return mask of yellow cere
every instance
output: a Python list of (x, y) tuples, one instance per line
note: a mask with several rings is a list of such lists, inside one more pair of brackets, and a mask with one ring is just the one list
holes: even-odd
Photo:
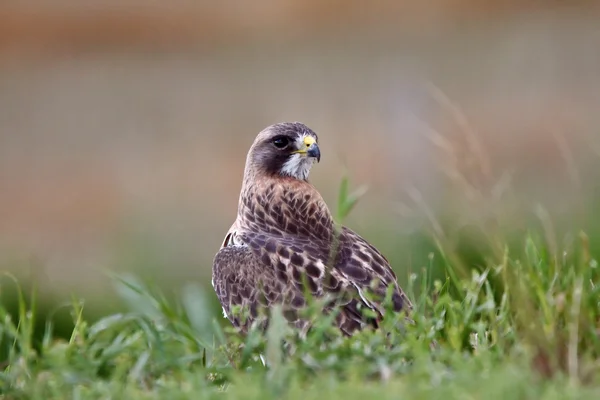
[(305, 138), (304, 136), (304, 144), (307, 146), (305, 147), (309, 147), (316, 142), (314, 137), (310, 136), (306, 136)]

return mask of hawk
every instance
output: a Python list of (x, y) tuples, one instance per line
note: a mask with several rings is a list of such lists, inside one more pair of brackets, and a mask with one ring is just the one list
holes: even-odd
[[(236, 220), (227, 233), (213, 263), (212, 284), (223, 309), (224, 316), (243, 332), (247, 332), (250, 324), (259, 317), (259, 310), (281, 303), (286, 318), (294, 326), (304, 331), (310, 329), (310, 322), (302, 319), (300, 311), (307, 303), (307, 293), (317, 298), (328, 297), (324, 312), (336, 311), (335, 324), (346, 336), (368, 326), (378, 327), (384, 312), (382, 302), (387, 295), (396, 312), (413, 309), (411, 303), (397, 283), (396, 276), (386, 258), (371, 244), (347, 227), (338, 227), (321, 195), (307, 180), (311, 168), (321, 157), (317, 134), (300, 122), (272, 124), (258, 134), (247, 155)], [(231, 312), (239, 309), (245, 310), (247, 318), (242, 318)], [(363, 313), (362, 309), (370, 309), (372, 313)]]

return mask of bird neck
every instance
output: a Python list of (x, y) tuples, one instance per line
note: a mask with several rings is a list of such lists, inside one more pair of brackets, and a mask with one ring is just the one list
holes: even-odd
[(278, 177), (265, 177), (244, 182), (240, 196), (237, 221), (240, 228), (280, 235), (296, 235), (329, 240), (333, 227), (333, 219), (330, 212), (320, 194), (310, 183), (293, 178), (280, 176)]

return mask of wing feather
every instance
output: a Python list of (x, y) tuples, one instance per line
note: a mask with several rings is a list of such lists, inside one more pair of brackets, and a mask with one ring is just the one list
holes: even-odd
[[(336, 245), (323, 241), (295, 236), (275, 235), (268, 233), (246, 232), (237, 232), (238, 239), (248, 246), (243, 250), (244, 256), (238, 256), (235, 262), (237, 266), (232, 268), (241, 272), (241, 279), (250, 280), (252, 288), (257, 288), (260, 284), (265, 285), (267, 304), (277, 301), (291, 304), (296, 310), (305, 304), (304, 292), (320, 298), (327, 293), (337, 295), (335, 306), (341, 308), (338, 324), (343, 331), (349, 334), (367, 324), (378, 326), (379, 320), (383, 315), (383, 308), (380, 304), (384, 299), (390, 286), (392, 287), (392, 302), (396, 312), (413, 306), (396, 282), (396, 276), (384, 256), (374, 247), (353, 231), (344, 227), (337, 236)], [(365, 306), (377, 312), (380, 318), (364, 318), (359, 308)], [(372, 294), (368, 300), (365, 292)], [(333, 303), (329, 308), (333, 309)]]
[[(305, 306), (305, 298), (295, 285), (290, 285), (287, 278), (283, 279), (275, 267), (270, 263), (265, 266), (265, 260), (258, 257), (249, 247), (236, 245), (224, 247), (215, 256), (213, 264), (212, 280), (215, 291), (222, 306), (224, 314), (234, 326), (246, 331), (255, 320), (260, 318), (261, 310), (269, 308), (272, 304), (281, 303), (285, 305), (284, 314), (289, 321), (301, 329), (305, 327), (306, 322), (299, 319), (297, 310)], [(262, 320), (261, 325), (266, 328), (267, 320)], [(239, 309), (242, 314), (237, 314), (233, 308)]]
[[(412, 304), (397, 282), (397, 278), (388, 261), (378, 250), (359, 235), (348, 228), (343, 227), (339, 235), (340, 247), (349, 251), (340, 251), (341, 256), (336, 265), (345, 277), (361, 289), (369, 290), (379, 297), (379, 302), (384, 299), (390, 286), (392, 287), (392, 295), (391, 299), (395, 311), (407, 310), (412, 308)], [(375, 308), (380, 309), (377, 305)]]

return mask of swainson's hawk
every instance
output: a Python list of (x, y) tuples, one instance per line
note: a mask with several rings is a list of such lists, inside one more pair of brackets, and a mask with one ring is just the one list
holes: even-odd
[[(330, 293), (337, 301), (328, 304), (324, 312), (334, 308), (339, 312), (335, 321), (341, 331), (348, 335), (367, 326), (378, 327), (384, 311), (380, 303), (389, 291), (394, 311), (410, 310), (413, 306), (397, 283), (395, 275), (386, 259), (379, 251), (350, 229), (336, 226), (328, 207), (319, 193), (307, 180), (310, 169), (321, 157), (316, 134), (303, 123), (277, 123), (260, 132), (248, 152), (236, 219), (227, 233), (213, 264), (212, 283), (225, 315), (236, 327), (245, 332), (261, 308), (281, 302), (286, 317), (292, 324), (303, 330), (309, 327), (309, 322), (301, 319), (297, 311), (306, 305), (305, 293), (309, 292), (317, 298)], [(244, 321), (231, 312), (233, 306), (238, 306), (250, 314), (250, 318)], [(362, 307), (375, 311), (369, 316), (363, 316)]]

